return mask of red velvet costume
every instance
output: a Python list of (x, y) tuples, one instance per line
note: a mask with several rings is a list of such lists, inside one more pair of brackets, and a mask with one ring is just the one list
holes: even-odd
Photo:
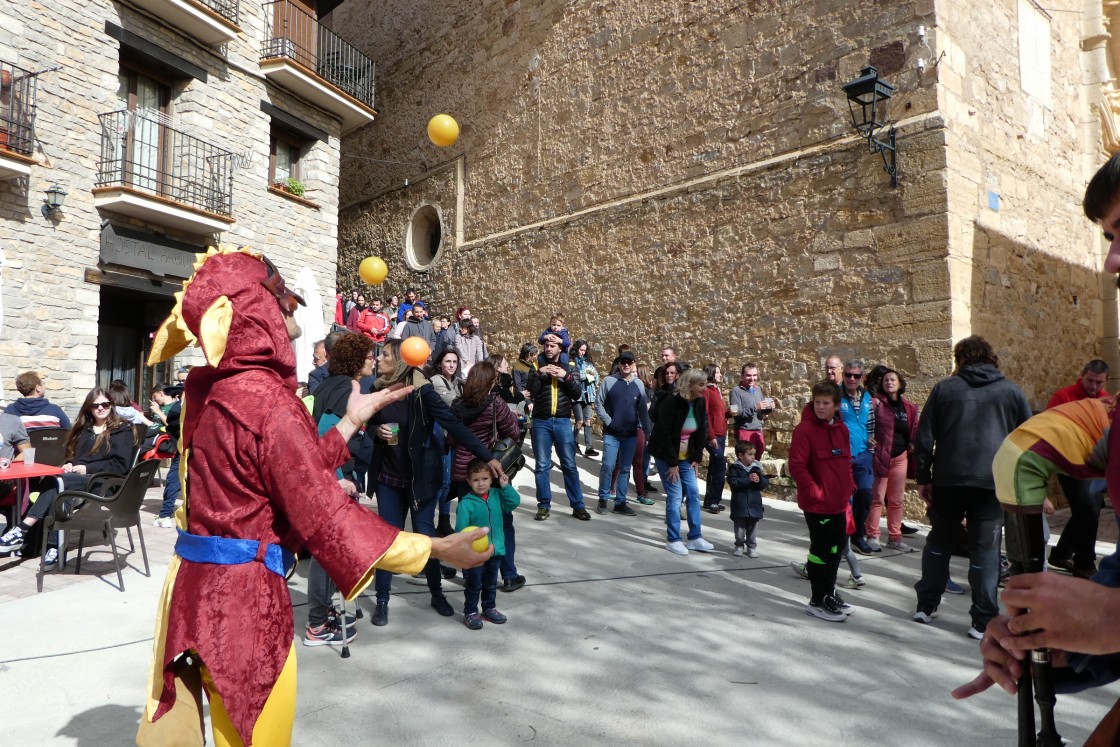
[[(296, 396), (295, 359), (276, 297), (262, 285), (269, 268), (252, 254), (210, 251), (184, 290), (178, 323), (174, 314), (167, 324), (184, 326), (199, 340), (212, 365), (193, 368), (185, 384), (181, 448), (183, 460), (185, 511), (179, 514), (180, 527), (193, 534), (255, 540), (292, 549), (306, 547), (350, 599), (368, 584), (380, 559), (389, 570), (422, 568), (430, 550), (406, 532), (386, 559), (400, 531), (343, 495), (333, 470), (350, 458), (346, 443), (335, 428), (320, 439), (306, 407)], [(176, 700), (173, 660), (193, 650), (207, 668), (243, 743), (250, 744), (255, 724), (291, 649), (294, 636), (290, 596), (285, 579), (261, 563), (257, 561), (236, 565), (191, 562), (176, 556), (169, 571), (154, 664), (162, 675), (162, 685), (152, 683), (147, 718), (156, 723)], [(162, 328), (152, 358), (161, 348), (174, 347)], [(223, 337), (225, 351), (209, 349)]]

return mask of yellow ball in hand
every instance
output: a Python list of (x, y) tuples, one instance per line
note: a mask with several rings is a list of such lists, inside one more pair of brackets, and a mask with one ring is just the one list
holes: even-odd
[(384, 261), (378, 257), (373, 256), (365, 258), (360, 264), (359, 269), (359, 275), (365, 283), (372, 286), (377, 285), (383, 282), (387, 276), (388, 269)]
[[(490, 545), (489, 535), (486, 535), (471, 542), (471, 546), (474, 551), (480, 553), (484, 553)], [(467, 534), (480, 528), (476, 526), (468, 526), (462, 531)]]

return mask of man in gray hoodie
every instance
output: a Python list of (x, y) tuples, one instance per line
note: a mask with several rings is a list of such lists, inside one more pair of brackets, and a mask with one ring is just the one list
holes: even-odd
[(969, 578), (972, 594), (970, 637), (979, 641), (988, 622), (998, 615), (999, 555), (1004, 514), (996, 497), (991, 465), (993, 457), (1007, 435), (1033, 415), (1021, 388), (1005, 378), (998, 368), (998, 358), (988, 341), (972, 335), (954, 346), (955, 373), (934, 386), (921, 413), (915, 447), (919, 493), (928, 506), (932, 525), (922, 556), (922, 576), (916, 584), (917, 608), (913, 620), (928, 624), (935, 615), (949, 575), (949, 562), (962, 520), (967, 518), (969, 542)]

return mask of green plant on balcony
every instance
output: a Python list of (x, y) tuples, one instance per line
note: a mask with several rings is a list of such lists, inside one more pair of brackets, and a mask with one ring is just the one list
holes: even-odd
[(275, 182), (273, 186), (278, 189), (282, 190), (297, 197), (303, 197), (305, 192), (305, 187), (302, 182), (294, 178), (289, 178)]

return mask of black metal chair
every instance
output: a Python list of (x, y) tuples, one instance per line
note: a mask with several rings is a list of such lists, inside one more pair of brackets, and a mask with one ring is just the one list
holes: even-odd
[[(141, 508), (148, 488), (158, 465), (158, 460), (141, 461), (126, 477), (98, 475), (91, 477), (91, 487), (98, 492), (71, 490), (64, 491), (58, 495), (49, 514), (45, 517), (44, 534), (52, 530), (79, 532), (79, 542), (75, 573), (80, 573), (85, 531), (100, 531), (107, 539), (112, 550), (120, 591), (124, 591), (122, 568), (117, 546), (115, 532), (119, 529), (137, 528), (144, 563), (145, 575), (151, 576), (142, 529)], [(40, 566), (37, 576), (38, 591), (42, 592), (45, 558), (48, 544), (43, 541)], [(60, 569), (65, 567), (66, 547), (60, 543), (58, 565)], [(135, 550), (129, 532), (130, 548)]]
[(61, 466), (65, 460), (65, 443), (70, 429), (53, 427), (34, 429), (28, 432), (31, 447), (36, 449), (35, 459), (37, 463), (53, 466)]

